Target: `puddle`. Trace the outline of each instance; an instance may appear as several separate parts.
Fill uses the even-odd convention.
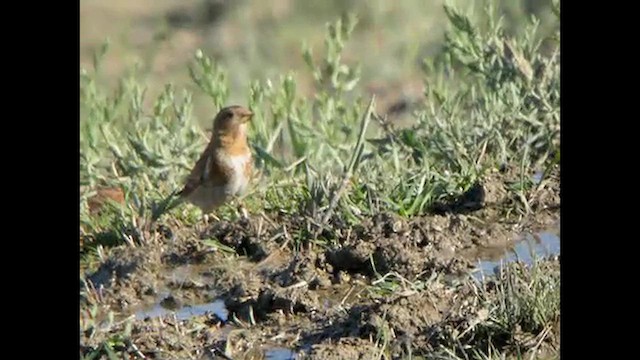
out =
[[[207,284],[211,275],[207,266],[197,265],[183,265],[172,269],[167,270],[164,275],[167,287],[159,291],[155,301],[152,304],[141,307],[135,314],[136,319],[142,320],[148,318],[153,318],[162,317],[170,314],[174,314],[178,320],[186,320],[192,317],[208,314],[214,314],[222,320],[227,322],[228,312],[223,301],[216,298],[212,291],[208,290]],[[213,301],[196,304],[184,304],[173,297],[171,289],[189,289],[194,290],[205,298],[199,301],[205,301],[205,299],[215,299]]]
[[[289,349],[283,348],[271,348],[265,351],[265,359],[272,360],[292,360],[297,358],[296,353]]]
[[[474,272],[474,277],[480,279],[484,276],[495,274],[502,264],[516,261],[520,261],[531,265],[536,258],[544,258],[561,254],[559,223],[557,226],[551,229],[533,234],[526,234],[523,239],[511,246],[506,248],[492,249],[487,249],[479,254],[480,261]]]
[[[538,185],[542,180],[543,173],[542,171],[538,171],[532,176],[532,180],[534,184],[534,185]]]
[[[192,317],[204,315],[208,313],[211,314],[215,314],[217,317],[226,322],[228,318],[228,312],[223,301],[218,299],[208,303],[193,305],[185,305],[176,309],[170,309],[161,302],[157,303],[150,308],[140,310],[135,313],[136,319],[141,320],[148,318],[162,317],[170,314],[174,314],[178,320],[186,320]]]

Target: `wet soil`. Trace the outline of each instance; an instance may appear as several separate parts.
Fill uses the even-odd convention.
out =
[[[474,287],[468,281],[479,260],[487,259],[490,269],[509,256],[509,249],[526,236],[559,226],[559,182],[553,178],[530,199],[532,214],[524,217],[504,212],[515,201],[498,173],[488,177],[482,185],[483,197],[473,211],[458,211],[451,209],[408,219],[391,214],[379,214],[351,226],[332,221],[330,245],[297,244],[291,235],[305,231],[308,225],[301,216],[276,213],[251,215],[249,220],[221,221],[197,230],[178,223],[164,224],[170,228],[143,245],[106,249],[103,263],[81,279],[81,354],[101,352],[107,342],[113,349],[129,354],[130,358],[168,359],[224,359],[292,358],[343,359],[400,358],[409,354],[425,356],[438,349],[455,329],[483,318],[485,309],[474,301]],[[559,331],[543,342],[553,349],[559,347]],[[207,241],[212,238],[232,251],[210,246]],[[119,334],[124,336],[122,341],[112,340]],[[540,335],[524,332],[523,337]]]

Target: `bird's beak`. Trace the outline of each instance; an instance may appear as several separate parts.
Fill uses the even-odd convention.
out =
[[[254,113],[249,110],[245,110],[240,114],[243,122],[249,122],[252,118],[254,114]]]

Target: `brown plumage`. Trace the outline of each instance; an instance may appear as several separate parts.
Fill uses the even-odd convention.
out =
[[[253,115],[252,111],[240,106],[229,106],[219,111],[213,122],[213,130],[210,141],[189,175],[183,188],[178,194],[180,198],[187,201],[200,208],[204,213],[208,213],[227,202],[246,192],[251,175],[252,167],[252,156],[247,140],[247,126]]]

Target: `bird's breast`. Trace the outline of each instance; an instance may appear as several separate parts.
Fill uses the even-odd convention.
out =
[[[229,172],[229,182],[227,185],[227,192],[232,194],[243,193],[246,189],[249,182],[249,178],[246,173],[247,164],[252,161],[250,153],[240,155],[222,155],[220,159],[223,164],[225,169]]]

